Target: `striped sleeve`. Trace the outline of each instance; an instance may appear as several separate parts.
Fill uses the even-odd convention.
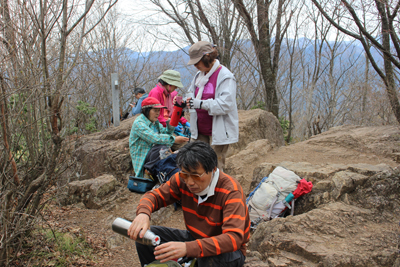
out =
[[[137,208],[136,214],[145,213],[151,217],[151,213],[158,210],[163,207],[167,206],[176,202],[180,200],[181,197],[180,192],[177,186],[176,178],[177,176],[175,175],[168,181],[162,184],[159,188],[146,192],[141,199]]]

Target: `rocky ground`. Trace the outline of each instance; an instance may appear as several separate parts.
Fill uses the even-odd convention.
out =
[[[400,148],[400,131],[398,127],[389,126],[373,127],[338,127],[303,142],[284,147],[277,121],[266,112],[257,110],[240,113],[240,143],[233,147],[225,171],[238,179],[247,193],[276,166],[281,165],[294,171],[314,184],[313,191],[298,201],[295,215],[262,223],[252,235],[246,266],[400,266],[399,252],[400,234],[399,226],[400,216],[400,186],[398,165]],[[126,149],[130,122],[125,122],[118,131],[109,130],[77,141],[69,146],[80,165],[80,172],[65,174],[79,179],[71,184],[66,184],[63,197],[59,197],[60,205],[52,206],[58,225],[77,229],[92,239],[102,240],[107,253],[103,253],[98,266],[139,266],[133,241],[112,232],[111,224],[118,216],[132,221],[135,216],[135,209],[141,195],[129,192],[123,183],[129,171],[129,155]],[[181,209],[176,211],[171,206],[153,215],[152,223],[184,229]]]

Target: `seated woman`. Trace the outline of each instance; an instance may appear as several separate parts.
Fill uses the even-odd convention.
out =
[[[175,143],[183,143],[188,141],[188,138],[180,136],[173,136],[172,134],[175,128],[169,125],[168,120],[165,127],[159,123],[158,118],[160,114],[160,109],[165,108],[158,100],[152,97],[148,97],[143,100],[141,106],[143,113],[136,118],[132,126],[129,141],[129,145],[132,162],[136,177],[144,177],[144,166],[146,157],[148,153],[154,145],[163,144],[170,147]]]

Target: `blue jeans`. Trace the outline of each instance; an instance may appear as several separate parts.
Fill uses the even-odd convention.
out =
[[[200,267],[241,267],[244,265],[245,257],[241,251],[238,250],[233,252],[225,253],[215,256],[205,257],[197,259],[197,265]],[[159,226],[151,226],[151,231],[152,231],[161,238],[161,243],[166,243],[172,241],[183,241],[181,242],[191,241],[195,240],[190,233],[186,230],[180,230],[178,229]],[[142,267],[144,264],[148,264],[155,260],[154,251],[154,247],[141,244],[136,242],[136,248]]]

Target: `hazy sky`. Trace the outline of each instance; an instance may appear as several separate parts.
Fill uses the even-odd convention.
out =
[[[133,28],[145,19],[154,18],[154,22],[159,18],[159,14],[155,11],[156,7],[151,3],[147,1],[143,0],[119,0],[117,8],[122,14],[126,15],[126,19],[131,22]],[[162,47],[162,50],[166,50],[173,51],[179,49],[179,47],[171,42],[163,40],[154,36],[149,35],[148,43],[153,41],[153,40],[157,39],[157,43],[159,47]],[[176,24],[169,24],[164,26],[152,26],[150,27],[153,34],[157,34],[157,31],[172,33],[179,28]],[[182,44],[178,44],[182,47],[188,45],[184,43]],[[159,34],[161,38],[162,34]]]

